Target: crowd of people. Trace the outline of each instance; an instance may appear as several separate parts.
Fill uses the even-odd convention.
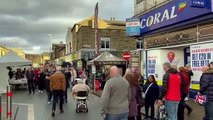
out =
[[[56,108],[56,104],[59,103],[60,107],[60,112],[63,113],[63,104],[68,102],[68,88],[71,88],[73,96],[77,91],[82,89],[82,87],[89,87],[85,84],[83,84],[79,83],[78,86],[75,80],[78,78],[82,79],[82,81],[86,79],[85,71],[83,70],[81,70],[77,71],[75,67],[71,66],[58,66],[50,64],[46,64],[44,65],[43,65],[39,68],[34,68],[30,67],[30,68],[26,70],[26,72],[25,76],[27,80],[29,95],[33,94],[37,91],[41,94],[43,94],[45,90],[47,94],[47,103],[50,104],[52,100],[52,117],[56,116],[55,115]],[[87,82],[83,82],[81,83],[85,83]],[[73,91],[72,89],[73,87]]]
[[[23,68],[23,71],[21,68],[17,68],[15,72],[11,67],[7,67],[8,71],[9,70],[8,74],[9,78],[9,80],[14,79],[14,80],[18,80],[25,77],[26,72],[26,68]]]
[[[141,114],[141,110],[144,106],[145,110],[145,120],[156,120],[155,107],[164,105],[168,120],[184,120],[184,109],[188,110],[189,115],[193,110],[186,102],[189,93],[191,80],[191,76],[194,76],[189,64],[184,67],[176,68],[178,67],[169,63],[163,63],[163,70],[166,72],[163,76],[162,86],[160,88],[158,85],[154,75],[149,75],[145,84],[144,82],[144,78],[141,74],[139,68],[127,68],[124,76],[122,76],[118,67],[114,66],[105,70],[103,78],[104,79],[101,87],[103,90],[101,98],[101,115],[104,120],[142,120]],[[36,90],[41,94],[43,94],[45,89],[47,96],[47,101],[49,105],[52,100],[52,115],[54,118],[56,109],[56,104],[59,103],[60,107],[60,112],[63,113],[63,104],[68,102],[67,91],[69,87],[73,88],[72,95],[75,96],[78,90],[83,91],[89,92],[89,87],[85,84],[88,82],[83,81],[76,85],[75,78],[81,78],[85,80],[88,79],[84,69],[77,71],[74,67],[70,66],[55,66],[50,64],[46,64],[38,68],[31,68],[22,70],[18,69],[17,70],[16,76],[20,76],[21,78],[26,77],[29,91],[29,95],[35,94]],[[204,120],[213,120],[213,61],[208,66],[204,66],[202,69],[203,74],[200,79],[200,89],[197,95],[203,95],[207,96],[207,101],[204,105],[205,111],[205,115]],[[7,68],[10,70],[8,74],[10,78],[14,77],[11,68]]]
[[[191,76],[194,76],[189,64],[184,67],[176,68],[178,67],[169,63],[163,63],[163,70],[166,72],[163,76],[163,82],[161,87],[159,87],[155,79],[154,74],[149,76],[146,83],[144,84],[143,76],[140,74],[139,69],[127,69],[125,75],[122,77],[120,74],[119,69],[115,66],[111,67],[109,71],[111,78],[106,82],[101,98],[101,115],[104,120],[141,120],[141,108],[145,106],[145,120],[148,119],[155,120],[155,106],[160,106],[164,105],[168,120],[184,120],[184,109],[188,110],[189,115],[193,110],[186,102],[190,87],[191,80]],[[208,66],[204,66],[202,70],[203,73],[200,79],[200,91],[196,94],[201,95],[205,95],[207,99],[204,105],[205,111],[205,115],[204,120],[213,120],[213,61]],[[151,115],[148,113],[151,107]]]

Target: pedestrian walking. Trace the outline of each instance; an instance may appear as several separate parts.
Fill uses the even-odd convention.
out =
[[[185,86],[186,90],[185,88],[185,94],[182,94],[181,96],[181,100],[178,107],[178,120],[184,120],[184,111],[185,107],[187,107],[188,106],[189,107],[185,102],[185,99],[187,95],[189,92],[190,78],[189,74],[187,73],[187,69],[183,67],[180,67],[179,70],[179,72],[182,78],[183,78],[185,82]],[[192,109],[188,111],[188,112],[192,111]]]
[[[65,96],[65,102],[67,103],[68,102],[68,98],[67,91],[70,86],[69,82],[70,84],[71,74],[68,69],[69,68],[64,68],[66,69],[64,75],[65,73],[66,85],[66,89],[64,94]]]
[[[186,71],[189,77],[189,84],[188,89],[190,87],[191,81],[191,77],[194,75],[192,69],[191,71],[191,67],[190,64],[187,64],[186,67]],[[185,102],[184,106],[188,111],[188,115],[190,115],[192,113],[193,109]],[[185,99],[185,101],[190,100],[188,98],[189,94],[189,90],[188,93]],[[187,88],[187,84],[186,82],[186,86]]]
[[[32,69],[33,68],[29,68],[26,73],[26,76],[28,85],[29,95],[33,92],[34,95],[35,93],[35,89],[34,82],[33,77],[34,79],[34,73]]]
[[[52,92],[53,96],[53,100],[52,113],[52,117],[55,117],[56,105],[57,102],[58,104],[58,100],[59,98],[60,113],[63,113],[64,112],[63,107],[63,99],[64,93],[66,89],[66,80],[64,75],[61,71],[61,67],[59,65],[56,69],[56,72],[52,75],[51,75],[49,79],[50,79],[50,88]]]
[[[133,72],[133,78],[136,83],[136,80],[138,84],[136,85],[137,91],[136,97],[137,103],[137,114],[138,112],[137,120],[142,120],[141,114],[141,110],[142,108],[145,104],[145,102],[143,98],[142,97],[142,93],[141,95],[142,91],[141,86],[140,87],[141,83],[140,85],[141,81],[140,83],[141,75],[136,73],[135,75]]]
[[[7,67],[8,71],[9,69],[8,75],[10,80],[13,79],[14,75],[14,74],[11,67]]]
[[[74,67],[71,67],[71,82],[73,87],[75,85],[75,81],[77,77],[77,72],[76,69]],[[71,87],[71,88],[73,88]],[[71,90],[72,90],[72,89]]]
[[[207,70],[205,69],[202,75],[200,85],[200,90],[198,94],[201,95],[206,95],[207,101],[204,106],[205,110],[205,115],[204,120],[213,120],[213,63],[212,61],[209,65],[209,68]]]
[[[39,93],[43,93],[45,85],[45,83],[46,75],[43,69],[40,69],[40,70],[38,74],[38,85]]]
[[[52,93],[50,89],[50,79],[48,79],[51,75],[51,74],[50,70],[46,69],[45,71],[46,75],[45,83],[45,87],[47,95],[48,104],[50,104],[50,103],[52,99]]]
[[[172,68],[170,63],[164,63],[163,66],[164,71],[166,72],[163,77],[163,83],[162,87],[160,91],[160,95],[159,98],[158,103],[160,106],[164,104],[163,103],[162,99],[165,97],[165,103],[166,111],[168,114],[168,120],[177,120],[178,106],[180,102],[181,98],[181,95],[185,93],[185,83],[183,79],[180,75],[176,69]]]
[[[103,79],[101,82],[101,90],[103,90],[105,86],[106,82],[106,81],[110,79],[110,73],[108,68],[107,68],[104,70]]]
[[[141,93],[141,89],[140,88],[138,79],[134,79],[134,78],[133,74],[127,74],[126,76],[126,80],[129,82],[131,91],[131,97],[129,105],[129,113],[128,120],[136,120],[136,119],[138,120],[139,117],[137,117],[141,115],[142,114],[138,113],[139,100],[138,102],[139,99],[141,100],[142,98],[142,96],[137,94],[140,93]],[[137,98],[140,97],[141,97],[141,98]]]
[[[115,66],[112,66],[110,70],[110,74],[112,78],[106,82],[106,84],[101,97],[101,115],[104,120],[128,120],[129,106],[129,102],[131,97],[130,88],[128,81],[121,77],[119,69]]]
[[[158,99],[159,95],[159,87],[156,82],[154,75],[150,75],[148,78],[148,80],[145,84],[143,88],[143,90],[145,101],[145,119],[151,118],[152,120],[156,118],[154,118],[155,116],[155,109],[154,104],[155,106],[155,101]],[[151,107],[151,115],[149,118],[149,110]]]
[[[40,69],[36,68],[34,70],[34,79],[33,77],[35,89],[39,88],[38,87],[38,78],[39,70]]]

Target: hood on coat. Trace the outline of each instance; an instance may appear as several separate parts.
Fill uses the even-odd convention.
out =
[[[167,72],[167,73],[176,74],[179,72],[175,69],[173,68],[170,68]]]

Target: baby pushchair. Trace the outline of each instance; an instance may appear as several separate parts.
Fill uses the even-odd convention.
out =
[[[76,113],[82,112],[86,112],[87,114],[88,110],[87,101],[88,93],[85,91],[78,91],[76,94]]]

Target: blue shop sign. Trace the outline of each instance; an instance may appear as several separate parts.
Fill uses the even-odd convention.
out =
[[[192,0],[191,4],[191,8],[192,7],[204,8],[205,6],[205,0]]]
[[[212,8],[213,0],[173,0],[173,1],[159,8],[147,13],[142,16],[141,15],[140,21],[141,35],[146,34],[144,33],[149,33],[156,30],[174,25],[185,22],[192,22],[190,21],[200,17],[204,17],[206,15],[212,14],[213,10]]]
[[[129,18],[127,19],[126,20],[126,28],[127,36],[140,36],[141,32],[140,29],[141,31],[140,26],[140,19],[134,18]]]

